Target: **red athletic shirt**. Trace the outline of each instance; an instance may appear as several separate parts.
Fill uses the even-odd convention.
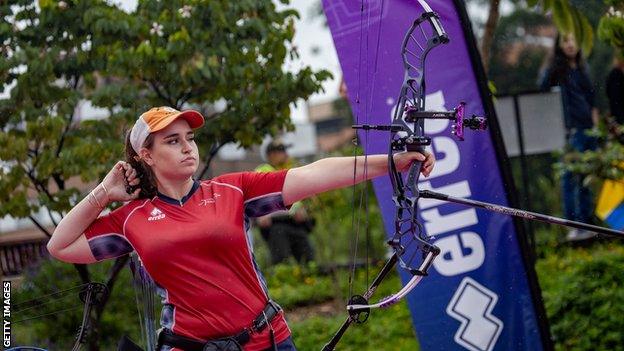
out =
[[[262,311],[268,300],[267,288],[255,262],[247,233],[250,218],[285,209],[282,198],[282,189],[287,170],[268,173],[257,173],[251,172],[228,174],[204,181],[196,181],[190,193],[179,201],[160,194],[152,199],[134,200],[93,222],[85,232],[93,254],[98,261],[115,257],[135,251],[149,274],[162,290],[164,306],[160,323],[178,334],[200,340],[214,339],[233,335],[250,326],[252,322]],[[244,350],[262,350],[271,346],[267,327],[262,333],[252,334],[250,342],[244,346]],[[281,312],[271,323],[278,343],[288,338],[291,333]]]

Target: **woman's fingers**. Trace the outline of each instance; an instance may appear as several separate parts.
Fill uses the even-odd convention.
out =
[[[426,166],[422,168],[421,173],[426,177],[428,177],[430,174],[432,170],[432,167],[430,166],[428,167]]]
[[[432,153],[425,151],[421,152],[407,152],[396,154],[395,159],[397,166],[398,171],[404,171],[408,169],[413,162],[421,162],[421,172],[424,176],[428,177],[432,171],[435,163],[435,158]]]
[[[430,168],[434,165],[434,161],[433,158],[429,157],[425,160],[424,166],[425,164],[425,167]]]
[[[138,175],[137,171],[127,162],[123,161],[118,161],[113,168],[114,172],[112,172],[113,178],[115,183],[124,187],[124,189],[126,185],[135,186],[139,184],[140,180],[137,175]],[[125,194],[125,188],[124,191]]]
[[[137,174],[136,170],[132,169],[130,169],[130,170],[126,172],[126,180],[129,182],[136,178]]]
[[[138,198],[139,194],[141,190],[142,189],[139,188],[135,189],[133,193],[131,195],[131,199],[135,199]]]
[[[414,152],[413,161],[421,161],[419,162],[425,161],[426,157],[426,156],[419,152]]]
[[[435,160],[432,154],[430,153],[426,153],[425,157],[426,157],[423,163],[422,170],[422,174],[426,177],[428,177],[433,169],[433,166],[435,162]]]

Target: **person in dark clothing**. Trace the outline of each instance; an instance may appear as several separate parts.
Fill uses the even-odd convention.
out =
[[[620,52],[616,57],[613,69],[610,72],[607,78],[606,87],[607,96],[609,101],[610,113],[617,124],[624,125],[624,52]]]
[[[268,245],[272,264],[277,264],[285,261],[293,256],[298,263],[305,263],[314,260],[314,249],[309,237],[315,222],[308,214],[303,203],[299,201],[294,203],[288,211],[277,211],[269,215],[260,217],[256,219],[261,235]],[[256,167],[255,172],[272,172],[291,168],[291,160],[287,152],[288,145],[277,139],[270,142],[265,149],[266,163]]]
[[[557,36],[553,58],[549,67],[544,73],[540,88],[544,90],[554,87],[559,87],[561,92],[567,140],[567,150],[572,151],[583,152],[589,150],[594,150],[597,146],[597,140],[585,133],[598,122],[598,111],[595,106],[594,95],[594,90],[580,51],[573,35],[567,34]],[[567,219],[588,223],[592,218],[592,196],[589,188],[583,186],[583,177],[566,171],[562,178],[564,215]],[[569,241],[585,240],[595,236],[595,233],[583,230],[573,229],[566,235]]]

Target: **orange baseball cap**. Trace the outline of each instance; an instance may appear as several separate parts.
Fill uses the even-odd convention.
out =
[[[204,118],[199,112],[192,110],[179,111],[170,107],[155,107],[142,114],[135,123],[130,134],[130,142],[134,150],[138,153],[149,134],[163,129],[177,119],[182,118],[186,120],[191,128],[194,129],[201,127],[204,123]]]

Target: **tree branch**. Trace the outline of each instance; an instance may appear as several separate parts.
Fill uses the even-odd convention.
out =
[[[45,206],[46,209],[48,213],[48,215],[50,219],[54,226],[55,228],[58,224],[55,220],[53,216],[51,211],[48,206]]]
[[[171,105],[172,103],[166,95],[161,90],[158,86],[156,82],[152,80],[149,80],[143,79],[144,82],[148,83],[159,98],[168,104]]]
[[[44,186],[42,182],[37,179],[34,174],[34,169],[29,170],[25,169],[24,169],[26,174],[33,184],[37,190],[38,192],[42,192],[43,193],[47,196],[50,201],[54,201],[53,197],[52,196],[49,192],[46,186]]]
[[[31,215],[28,216],[28,217],[38,229],[42,231],[48,238],[51,238],[52,234],[38,221]]]
[[[500,5],[500,0],[490,0],[490,8],[488,18],[486,23],[485,28],[481,49],[482,58],[484,69],[487,75],[489,69],[490,53],[493,40],[494,34],[500,15],[499,7]]]
[[[109,277],[107,281],[106,280],[106,285],[108,290],[108,294],[104,296],[100,303],[96,308],[97,313],[95,314],[99,317],[110,297],[116,281],[121,271],[125,266],[129,259],[129,255],[123,255],[125,256],[118,257],[109,271]]]
[[[202,87],[199,88],[195,90],[191,89],[189,89],[187,93],[177,100],[179,104],[179,106],[181,106],[189,100],[190,98],[198,96],[205,92],[206,89]]]
[[[74,266],[78,272],[80,278],[83,284],[84,283],[85,284],[90,282],[90,275],[86,265],[84,264],[74,264]]]
[[[69,131],[74,118],[74,113],[72,113],[68,119],[67,123],[63,131],[60,136],[59,142],[56,149],[55,156],[58,158],[62,149],[64,145],[65,138]]]
[[[228,142],[232,141],[233,140],[228,140],[228,141],[217,144],[212,148],[206,160],[204,167],[200,173],[199,174],[199,179],[203,179],[203,178],[208,170],[212,161],[220,149]]]

